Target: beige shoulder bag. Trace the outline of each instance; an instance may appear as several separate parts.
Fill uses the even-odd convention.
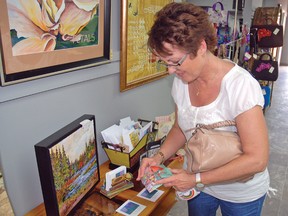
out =
[[[185,149],[186,153],[187,161],[187,165],[188,171],[195,173],[200,172],[211,170],[221,166],[229,162],[237,157],[242,154],[242,150],[239,135],[235,132],[219,130],[215,130],[215,128],[230,126],[236,126],[236,122],[228,120],[226,121],[218,122],[210,125],[198,124],[191,130],[193,130],[192,134],[190,138],[186,143]]]

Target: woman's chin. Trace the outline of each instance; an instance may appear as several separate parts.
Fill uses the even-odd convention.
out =
[[[187,82],[187,83],[191,80],[187,79],[187,77],[186,77],[182,74],[177,74],[177,77],[183,81],[183,82]]]

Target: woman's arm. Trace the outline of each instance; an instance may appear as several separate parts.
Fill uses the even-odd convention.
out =
[[[186,139],[183,133],[178,124],[177,115],[177,110],[176,108],[175,115],[175,121],[165,140],[160,149],[160,150],[164,155],[166,160],[172,156],[182,147],[183,147],[186,141]]]
[[[157,154],[151,158],[144,158],[138,171],[138,175],[137,180],[141,180],[140,179],[143,175],[146,168],[147,167],[151,165],[156,165],[161,163],[161,162],[166,160],[175,154],[180,148],[184,146],[186,139],[183,133],[178,124],[177,115],[177,107],[175,110],[175,121],[164,142],[161,146],[160,150],[159,151],[163,153],[162,157],[161,154]]]

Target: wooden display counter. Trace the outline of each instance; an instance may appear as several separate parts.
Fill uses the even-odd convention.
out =
[[[175,195],[175,190],[172,188],[166,188],[162,186],[159,189],[164,191],[160,198],[155,202],[148,201],[137,196],[137,194],[141,191],[143,187],[140,182],[134,181],[135,187],[124,191],[117,195],[117,196],[110,200],[99,193],[99,191],[105,177],[106,172],[110,171],[109,166],[109,160],[100,166],[100,172],[101,178],[100,183],[98,183],[94,190],[90,193],[77,210],[75,215],[86,215],[80,213],[83,211],[94,211],[102,213],[102,215],[122,215],[115,212],[118,207],[127,200],[131,200],[146,206],[146,208],[141,212],[140,216],[157,215],[166,215],[176,202]],[[44,202],[27,213],[25,216],[46,216]],[[175,160],[168,165],[168,167],[173,168],[182,168],[182,162]],[[135,172],[134,177],[136,178],[137,174]]]

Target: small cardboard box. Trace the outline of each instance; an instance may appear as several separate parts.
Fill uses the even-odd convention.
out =
[[[112,144],[102,141],[102,146],[110,161],[110,168],[115,168],[115,167],[123,165],[127,167],[127,169],[131,170],[139,166],[140,156],[146,152],[147,151],[146,146],[149,143],[154,141],[156,136],[157,130],[155,127],[156,122],[153,122],[153,127],[152,132],[149,133],[143,136],[143,137],[138,143],[133,150],[129,153],[112,149],[107,147]],[[145,120],[137,120],[141,122],[143,121],[147,121]]]

